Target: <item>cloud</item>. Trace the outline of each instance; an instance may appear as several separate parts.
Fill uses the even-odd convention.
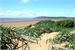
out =
[[[15,17],[13,18],[17,17],[17,18],[21,17],[19,18],[24,17],[32,17],[43,16],[47,16],[54,15],[54,13],[50,12],[52,13],[48,12],[42,11],[44,12],[40,11],[28,10],[7,10],[5,11],[1,11],[0,14],[0,18],[1,16],[4,17]]]
[[[0,16],[3,15],[2,8],[0,8]]]
[[[0,8],[0,12],[2,9],[3,8]]]
[[[16,18],[17,16],[17,18],[26,17],[34,17],[41,16],[43,16],[41,15],[46,16],[50,14],[43,12],[39,12],[31,10],[23,10],[25,11],[17,10],[6,10],[8,11],[0,12],[0,18],[1,16],[4,17],[12,17]]]
[[[44,16],[61,16],[65,15],[68,16],[66,15],[72,16],[75,14],[75,12],[72,13],[72,15],[69,15],[69,13],[65,12],[66,13],[62,12],[58,13],[60,12],[50,11],[39,11],[35,10],[37,11],[33,10],[7,10],[3,11],[0,7],[0,18],[3,17],[7,17],[11,18],[9,17],[14,18],[18,18],[27,17],[31,17]]]
[[[25,3],[27,3],[31,1],[32,0],[20,0],[20,2]]]
[[[20,1],[22,3],[28,3],[33,1],[36,2],[39,0],[17,0]]]
[[[16,11],[18,10],[14,11],[16,10],[6,10],[8,11],[0,12],[0,16],[7,17],[7,16],[10,17],[32,17],[33,15],[33,17],[37,15],[31,10],[19,11],[20,10]]]
[[[69,16],[74,16],[75,12],[74,12],[71,14],[70,14],[66,12],[65,13],[65,14],[60,13],[59,15],[59,12],[51,12],[53,11],[49,12],[41,11],[27,10],[22,10],[24,11],[20,10],[8,10],[6,11],[0,11],[0,19],[1,17],[10,18],[21,18],[28,17],[32,17],[45,16],[64,16],[62,15]]]

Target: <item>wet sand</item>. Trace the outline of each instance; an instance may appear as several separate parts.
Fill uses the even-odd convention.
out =
[[[33,25],[39,21],[24,21],[22,22],[0,22],[0,25],[3,25],[9,27],[10,26],[11,27],[15,27],[20,28],[25,27],[31,24]]]

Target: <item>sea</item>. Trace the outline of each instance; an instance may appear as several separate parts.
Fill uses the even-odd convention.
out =
[[[50,19],[46,18],[0,18],[0,22],[16,22],[27,21],[35,21],[46,20],[64,20],[62,19],[52,19],[48,18]]]
[[[26,21],[36,21],[39,20],[37,21],[44,20],[50,20],[48,19],[39,19],[27,18],[0,18],[0,22],[15,22]]]
[[[15,22],[24,21],[28,21],[32,19],[20,18],[0,18],[0,22]]]

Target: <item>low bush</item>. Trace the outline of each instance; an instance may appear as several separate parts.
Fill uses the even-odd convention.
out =
[[[56,24],[58,27],[64,27],[69,28],[74,27],[74,21],[72,20],[63,20],[61,21],[57,21]]]

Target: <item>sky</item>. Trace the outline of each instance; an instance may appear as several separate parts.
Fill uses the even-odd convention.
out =
[[[49,16],[51,17],[56,16],[54,17],[60,16],[71,17],[75,17],[75,0],[0,0],[0,18],[31,18],[41,16]]]

